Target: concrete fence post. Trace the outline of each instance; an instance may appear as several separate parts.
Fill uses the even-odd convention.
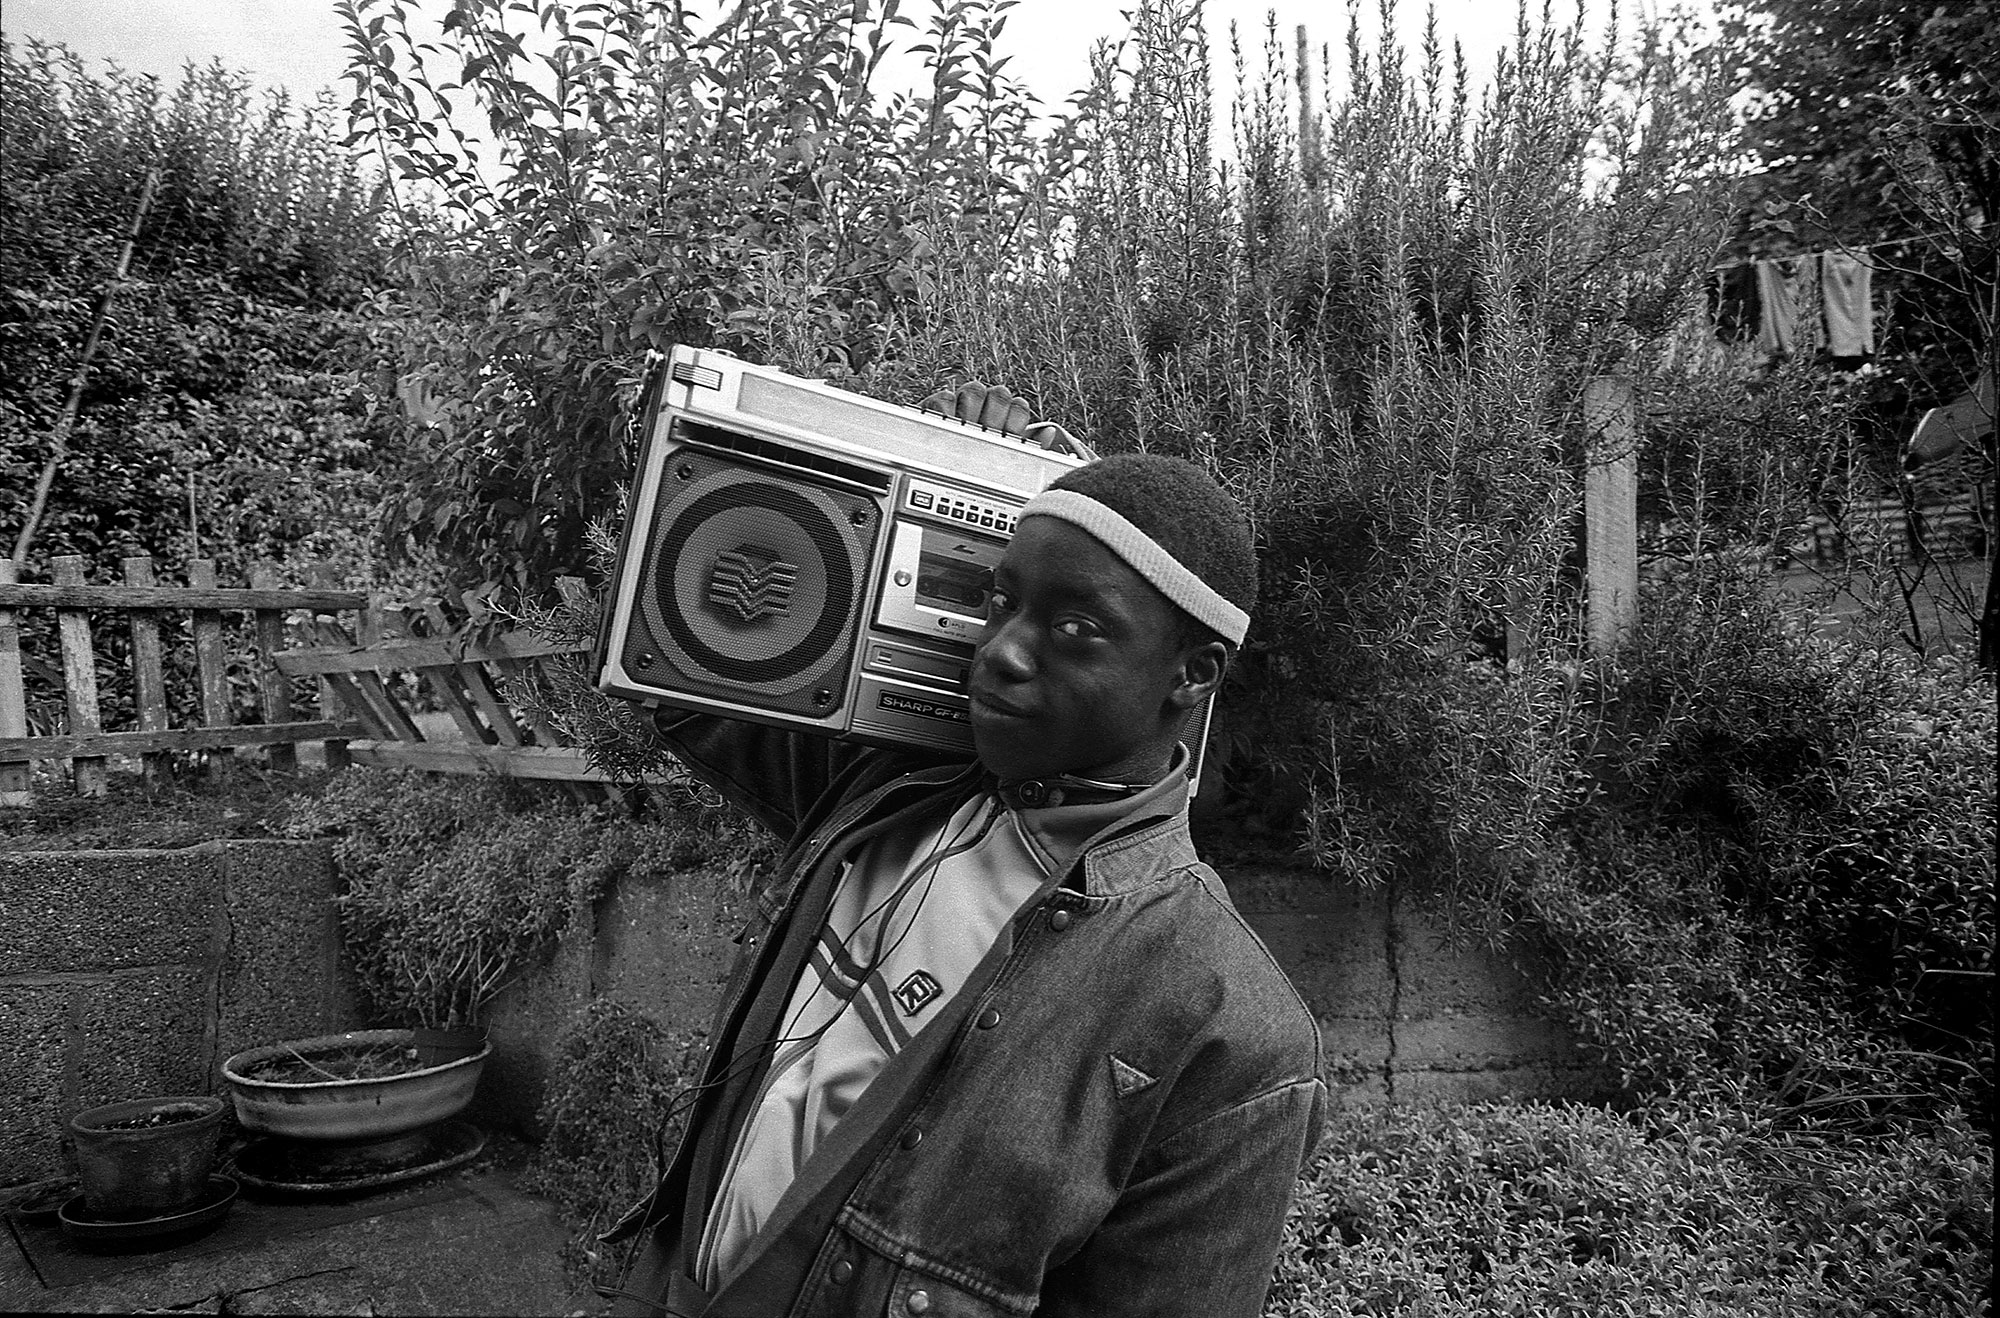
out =
[[[1593,376],[1584,383],[1585,454],[1586,634],[1593,654],[1611,653],[1637,620],[1638,580],[1636,503],[1637,467],[1636,405],[1632,380],[1622,376]]]

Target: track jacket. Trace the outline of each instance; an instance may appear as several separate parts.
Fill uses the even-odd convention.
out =
[[[1317,1141],[1326,1103],[1318,1030],[1309,1010],[1190,845],[1184,790],[1156,813],[1125,818],[1098,835],[1020,911],[939,1018],[896,1055],[809,1160],[751,1246],[747,1264],[711,1296],[695,1285],[687,1266],[760,1075],[759,1041],[770,1039],[818,932],[844,855],[883,831],[934,822],[994,781],[978,766],[840,743],[701,715],[665,714],[658,725],[686,766],[790,841],[776,877],[760,896],[712,1028],[702,1096],[660,1185],[605,1237],[640,1237],[614,1312],[741,1318],[998,1318],[1002,1315],[1252,1317],[1262,1309],[1296,1175]]]

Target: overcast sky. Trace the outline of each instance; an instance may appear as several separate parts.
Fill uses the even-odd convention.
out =
[[[283,85],[303,97],[339,81],[346,57],[331,0],[5,0],[0,25],[16,44],[28,36],[64,42],[101,70],[103,59],[171,78],[185,62],[214,58],[253,75],[261,85]],[[1085,80],[1091,41],[1123,30],[1120,10],[1134,7],[1135,0],[1020,0],[1002,42],[1015,61],[1011,68],[1047,106],[1060,106]],[[1288,41],[1297,23],[1306,23],[1313,43],[1345,41],[1346,5],[1338,0],[1208,0],[1207,11],[1221,112],[1230,89],[1227,33],[1233,19],[1245,33],[1246,55],[1260,50],[1265,13],[1274,9]],[[1441,35],[1460,40],[1476,75],[1490,71],[1494,52],[1513,35],[1515,6],[1510,0],[1441,0],[1437,7]],[[1398,5],[1407,43],[1413,48],[1425,14],[1421,2]],[[409,10],[441,16],[448,7],[444,0],[408,0]],[[1652,0],[1627,0],[1619,7],[1629,15],[1656,7]],[[921,19],[931,7],[923,0],[906,0],[905,11]],[[1587,0],[1587,13],[1602,15],[1608,0]],[[1575,0],[1559,0],[1557,15],[1572,14]],[[1377,0],[1366,0],[1364,18],[1371,26]]]

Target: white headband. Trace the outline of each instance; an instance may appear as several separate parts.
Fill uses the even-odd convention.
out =
[[[1220,594],[1122,514],[1092,497],[1067,489],[1050,489],[1035,496],[1020,510],[1019,519],[1040,515],[1067,521],[1092,535],[1176,605],[1234,645],[1240,645],[1248,630],[1249,614]]]

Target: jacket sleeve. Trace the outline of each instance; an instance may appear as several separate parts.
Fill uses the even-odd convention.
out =
[[[1326,1090],[1318,1079],[1308,1079],[1271,1090],[1179,1131],[1143,1157],[1115,1206],[1080,1251],[1046,1276],[1037,1318],[1136,1318],[1140,1315],[1185,1318],[1258,1318],[1269,1289],[1297,1177],[1316,1144],[1324,1119]]]
[[[720,716],[665,709],[655,716],[655,727],[680,762],[699,779],[742,808],[782,839],[790,839],[867,752],[865,748],[824,737]]]

